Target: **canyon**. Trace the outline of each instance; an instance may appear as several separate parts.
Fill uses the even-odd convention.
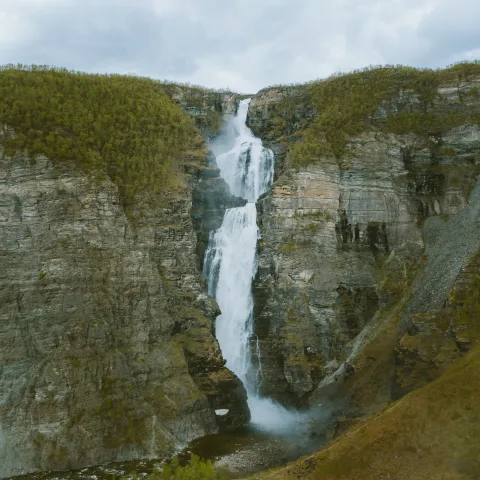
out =
[[[133,208],[124,209],[118,185],[106,176],[98,179],[72,162],[59,163],[43,155],[4,153],[1,138],[17,134],[4,124],[0,133],[0,478],[43,470],[67,470],[108,462],[170,456],[196,438],[234,429],[259,420],[252,399],[262,400],[285,419],[289,412],[328,409],[336,425],[322,433],[342,444],[342,433],[397,401],[411,402],[411,392],[421,392],[475,352],[479,342],[480,156],[480,72],[438,82],[426,91],[406,87],[379,101],[357,131],[348,134],[342,151],[316,150],[312,161],[300,163],[295,155],[297,146],[313,140],[323,148],[322,133],[314,129],[322,112],[311,93],[315,85],[271,87],[249,96],[168,84],[162,86],[168,98],[194,120],[210,151],[201,140],[182,169],[182,184],[156,193],[146,203],[140,193]],[[240,164],[219,149],[222,137],[236,120],[237,130],[248,129],[252,144],[240,146]],[[384,127],[387,123],[403,116],[422,119],[455,117],[455,121],[403,130]],[[235,242],[229,256],[246,268],[246,275],[218,271],[227,254],[224,240]],[[261,162],[263,184],[244,190],[253,160]],[[302,464],[278,475],[308,478],[309,467]],[[230,228],[241,220],[251,232],[246,243]],[[229,287],[218,296],[218,277]],[[462,468],[471,468],[475,461],[463,458]],[[217,277],[210,274],[217,254]],[[240,295],[233,291],[249,278]],[[239,314],[235,324],[221,324]],[[266,153],[254,152],[258,141]],[[473,450],[480,439],[472,437]]]

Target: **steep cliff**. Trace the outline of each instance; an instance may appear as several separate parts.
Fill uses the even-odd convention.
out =
[[[200,87],[164,82],[162,86],[166,94],[173,100],[190,116],[194,119],[197,126],[206,137],[211,137],[216,135],[221,129],[225,115],[234,114],[237,109],[239,100],[246,97],[242,95],[233,92],[220,90],[210,90]]]
[[[193,208],[192,212],[197,238],[197,253],[199,268],[202,269],[205,251],[208,245],[209,234],[220,227],[226,209],[243,205],[246,201],[231,195],[229,187],[221,177],[214,155],[209,151],[207,158],[207,162],[200,173],[199,180],[195,186],[193,193]],[[169,83],[162,84],[165,91],[188,115],[192,117],[207,142],[215,138],[220,132],[227,117],[235,114],[240,100],[247,96],[227,91],[215,91],[193,86]]]
[[[259,272],[255,284],[255,332],[258,337],[260,358],[255,359],[264,370],[260,390],[286,404],[308,405],[312,392],[317,400],[333,385],[354,374],[359,367],[354,361],[365,343],[388,318],[401,316],[400,337],[410,323],[403,317],[441,306],[467,258],[480,247],[477,194],[471,197],[472,188],[476,185],[480,159],[479,96],[480,74],[478,65],[468,64],[437,72],[397,68],[368,70],[302,86],[267,88],[252,99],[248,124],[276,150],[278,163],[277,178],[273,189],[260,200]],[[392,387],[394,372],[385,382],[383,404],[403,393]],[[414,296],[403,314],[404,303],[410,290]],[[388,348],[393,355],[394,340]],[[411,290],[411,282],[420,276]]]
[[[363,419],[348,419],[336,430],[334,440],[329,446],[282,469],[258,476],[265,479],[286,479],[365,480],[375,478],[398,478],[409,480],[445,478],[459,480],[469,479],[474,480],[480,477],[479,451],[480,441],[478,389],[480,370],[480,249],[465,264],[449,292],[445,306],[431,312],[417,315],[414,322],[416,327],[403,334],[396,351],[397,377],[406,389],[416,389],[380,411],[375,411],[375,405],[381,395],[392,347],[396,341],[392,333],[392,325],[388,325],[370,341],[356,360],[365,384],[357,373],[352,375],[344,385],[345,390],[354,391],[354,399],[371,404],[373,414]]]
[[[196,437],[243,424],[250,418],[242,383],[226,368],[213,332],[213,321],[219,310],[207,293],[196,256],[197,242],[193,214],[201,224],[207,211],[192,212],[193,191],[201,190],[202,176],[209,168],[206,150],[198,130],[156,83],[142,79],[75,75],[62,71],[19,72],[6,69],[0,75],[2,89],[0,155],[0,477],[44,469],[66,469],[119,460],[164,456]],[[136,117],[121,106],[114,116],[109,116],[123,98],[128,98]],[[97,136],[111,130],[114,137],[106,140]],[[226,416],[217,416],[214,409],[228,409]],[[147,157],[151,147],[158,157]],[[84,88],[90,98],[77,94]],[[87,123],[97,115],[97,125]]]

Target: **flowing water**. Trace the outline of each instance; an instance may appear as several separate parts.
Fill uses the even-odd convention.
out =
[[[320,416],[315,417],[288,410],[269,398],[261,398],[257,393],[262,377],[260,356],[257,372],[251,361],[250,345],[259,346],[252,337],[253,329],[253,312],[252,281],[257,269],[256,249],[259,232],[256,222],[256,200],[272,185],[274,170],[274,157],[272,151],[263,147],[261,140],[255,137],[246,125],[249,100],[240,101],[237,114],[228,121],[222,134],[210,146],[216,157],[222,176],[230,187],[232,193],[247,200],[245,207],[227,209],[222,225],[217,231],[211,233],[204,263],[204,273],[208,281],[209,293],[217,300],[222,313],[216,320],[216,334],[228,367],[240,378],[246,387],[252,418],[250,426],[233,431],[204,437],[193,442],[179,456],[182,462],[187,461],[191,453],[213,460],[218,467],[227,467],[231,477],[242,476],[283,464],[315,450],[324,442],[323,434],[331,424],[329,412],[323,408]],[[54,479],[77,480],[106,480],[116,476],[132,477],[131,471],[141,476],[152,471],[159,460],[145,460],[97,466],[69,472],[42,472],[25,476],[24,480],[49,480]]]
[[[256,222],[257,215],[255,202],[272,184],[274,173],[274,156],[272,151],[264,147],[260,139],[256,137],[246,125],[247,112],[250,100],[242,100],[239,105],[237,114],[229,120],[225,129],[225,133],[211,144],[211,149],[215,154],[222,178],[227,182],[233,195],[244,198],[248,202],[245,206],[228,209],[225,214],[221,228],[211,233],[204,263],[204,274],[208,281],[209,294],[217,300],[222,313],[216,320],[216,335],[228,368],[240,378],[246,387],[252,418],[252,423],[262,429],[279,431],[291,429],[298,419],[298,414],[289,411],[270,399],[259,397],[257,381],[261,381],[261,371],[253,372],[250,349],[253,327],[253,312],[252,281],[257,269],[256,249],[259,232]]]

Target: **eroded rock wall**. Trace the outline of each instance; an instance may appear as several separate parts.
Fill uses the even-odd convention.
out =
[[[219,428],[244,424],[249,417],[245,391],[239,380],[226,369],[212,326],[219,307],[207,295],[196,257],[197,240],[192,219],[192,191],[200,172],[187,173],[185,184],[127,217],[120,203],[117,188],[109,179],[98,180],[71,165],[60,168],[45,158],[0,158],[0,477],[45,469],[66,469],[119,460],[167,455],[194,438],[216,432]],[[220,420],[214,411],[219,408],[229,409],[229,414]]]
[[[327,156],[318,159],[314,164],[296,169],[289,167],[288,146],[285,137],[267,138],[276,147],[281,159],[276,181],[271,191],[259,200],[259,222],[262,237],[259,243],[259,272],[254,286],[255,308],[255,332],[260,349],[253,349],[257,364],[261,363],[263,374],[260,389],[264,395],[273,396],[288,405],[308,403],[310,393],[336,379],[335,373],[358,345],[359,336],[380,309],[386,307],[405,293],[405,288],[417,271],[425,248],[424,222],[434,216],[445,221],[461,212],[468,205],[471,191],[477,180],[480,157],[480,130],[477,124],[467,124],[452,129],[435,141],[443,147],[432,152],[415,134],[401,135],[382,133],[374,128],[350,140],[348,154],[339,159]],[[252,100],[249,113],[249,124],[257,133],[265,135],[265,126],[277,122],[282,101],[295,102],[299,91],[284,89],[262,92]],[[429,108],[436,109],[479,108],[478,99],[465,104],[460,101],[461,94],[468,86],[441,86],[438,101]],[[310,122],[310,109],[298,99],[296,107],[285,110],[293,113],[282,118],[291,132],[299,130],[303,122]],[[461,267],[462,263],[442,288],[446,295]],[[402,108],[417,108],[415,99],[402,98]],[[380,116],[396,106],[384,104],[376,113]],[[475,252],[475,242],[469,240],[468,252]],[[343,375],[349,376],[349,362],[343,366]]]

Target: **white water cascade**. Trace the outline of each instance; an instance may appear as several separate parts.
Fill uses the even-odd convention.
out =
[[[214,153],[223,178],[228,184],[233,195],[241,197],[249,201],[244,207],[232,208],[226,211],[221,228],[211,233],[204,263],[204,273],[208,281],[209,294],[217,300],[222,313],[216,320],[216,335],[228,368],[240,378],[246,387],[252,418],[252,423],[263,429],[280,431],[292,428],[297,416],[280,405],[267,398],[260,398],[257,391],[259,387],[248,382],[247,374],[252,371],[250,348],[250,341],[253,330],[252,318],[253,312],[252,281],[257,269],[256,247],[259,231],[256,222],[256,207],[255,202],[269,187],[273,181],[274,167],[274,156],[272,151],[263,147],[261,140],[255,136],[245,124],[250,100],[242,100],[239,105],[237,114],[228,121],[224,133],[209,146]],[[261,378],[261,372],[257,372],[256,378]]]

